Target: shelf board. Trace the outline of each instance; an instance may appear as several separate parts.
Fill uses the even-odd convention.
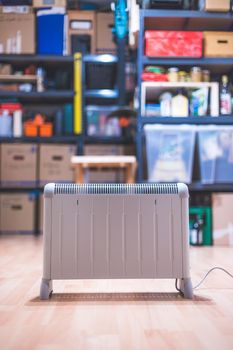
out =
[[[203,184],[199,182],[195,182],[189,185],[188,186],[190,191],[197,191],[216,192],[233,192],[233,183],[228,183],[230,184],[225,183],[223,184],[219,183],[209,184]]]
[[[86,90],[85,93],[85,97],[88,98],[100,98],[113,99],[117,99],[118,97],[118,92],[117,90],[103,89],[93,90],[95,89],[91,90]]]
[[[36,192],[34,191],[38,192],[38,191],[42,192],[44,188],[45,187],[40,186],[40,187],[35,185],[34,187],[24,186],[5,186],[7,187],[0,186],[0,192]]]
[[[228,125],[232,125],[233,123],[233,115],[224,117],[226,116],[213,117],[209,116],[203,117],[141,117],[141,119],[142,125],[147,124],[151,124],[155,123],[162,124],[196,124],[200,125],[207,124]]]
[[[9,143],[8,142],[13,143],[11,142],[18,143],[25,142],[25,143],[29,142],[30,143],[74,143],[77,141],[78,137],[78,135],[76,136],[62,136],[42,137],[25,137],[27,136],[19,137],[0,137],[0,143],[3,142]]]
[[[114,136],[112,137],[108,136],[104,137],[104,136],[99,137],[95,136],[85,136],[84,138],[84,142],[86,142],[88,144],[130,144],[134,143],[134,141],[132,137],[122,137],[124,136],[118,137]]]
[[[233,20],[233,15],[229,12],[225,13],[215,12],[209,12],[193,10],[172,10],[160,9],[162,10],[156,9],[147,9],[145,10],[140,10],[140,14],[144,17],[167,18],[171,17],[172,18],[176,17],[177,18],[183,18],[214,19],[224,19]]]
[[[9,82],[33,82],[37,81],[37,76],[35,75],[15,75],[11,74],[13,75],[0,75],[0,81]]]
[[[34,92],[36,91],[30,92],[9,91],[0,91],[0,98],[13,99],[32,100],[47,100],[51,99],[56,100],[58,99],[60,101],[61,99],[65,100],[74,98],[74,92],[71,90],[56,90],[58,91],[54,91]]]
[[[233,66],[233,57],[226,58],[224,57],[214,57],[208,58],[210,57],[196,58],[170,58],[164,57],[166,58],[157,57],[159,58],[153,57],[143,56],[142,59],[142,63],[146,65],[152,65],[150,64],[161,65],[172,65],[185,66],[202,65],[209,66],[214,65]]]
[[[83,61],[89,63],[87,62],[102,63],[116,63],[118,61],[118,57],[114,55],[110,54],[101,54],[97,55],[84,55],[83,57]]]
[[[0,62],[3,63],[12,63],[19,64],[38,63],[73,63],[74,59],[72,55],[63,56],[59,55],[40,55],[34,54],[36,55],[18,54],[0,54]]]
[[[218,82],[155,82],[143,81],[141,84],[142,87],[149,88],[157,88],[155,89],[162,88],[170,88],[174,89],[181,88],[193,88],[193,89],[205,87],[211,87],[214,85],[218,84]]]

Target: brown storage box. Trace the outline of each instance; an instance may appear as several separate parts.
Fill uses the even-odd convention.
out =
[[[12,73],[12,66],[9,64],[1,64],[0,62],[0,76],[3,75],[11,75]]]
[[[26,54],[35,54],[35,15],[32,13],[25,14],[15,13],[0,13],[0,53],[4,53],[11,54],[9,53]]]
[[[103,144],[99,145],[85,145],[84,150],[84,155],[132,155],[134,154],[134,150],[132,146],[128,145],[106,145]]]
[[[207,11],[212,12],[210,11],[217,12],[226,12],[230,11],[230,0],[205,0],[205,11]]]
[[[213,228],[213,239],[214,245],[233,245],[233,214],[232,210],[233,206],[233,194],[225,193],[212,194],[212,206]]]
[[[37,179],[37,152],[38,148],[36,144],[16,144],[18,143],[9,144],[1,144],[0,149],[0,161],[1,159],[0,176],[1,184],[3,187],[10,186],[35,186]]]
[[[0,233],[35,233],[35,204],[36,198],[34,193],[8,193],[6,194],[1,194],[0,199]]]
[[[40,186],[50,182],[73,182],[73,170],[71,166],[71,156],[76,155],[76,146],[72,145],[66,145],[55,144],[51,145],[40,145],[39,160],[39,180]]]
[[[71,35],[90,35],[91,39],[91,53],[95,55],[96,49],[96,13],[93,11],[86,11],[76,10],[74,11],[68,11],[68,53],[71,54]]]
[[[204,56],[207,57],[233,57],[233,33],[229,32],[204,32]]]
[[[116,46],[113,40],[112,28],[114,24],[114,17],[113,13],[97,13],[97,53],[116,53]]]
[[[99,169],[92,169],[94,170],[87,171],[85,181],[88,182],[92,183],[94,182],[98,183],[119,182],[124,182],[124,170],[122,169],[112,169],[114,170],[106,169],[101,170]],[[84,155],[126,155],[133,154],[133,149],[131,146],[117,145],[86,145],[84,148]]]
[[[66,0],[33,0],[33,7],[36,8],[55,7],[66,7]]]

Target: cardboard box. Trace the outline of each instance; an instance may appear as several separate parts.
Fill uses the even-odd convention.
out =
[[[233,245],[233,217],[232,213],[233,203],[233,194],[229,193],[219,193],[212,195],[212,206],[213,228],[213,239],[214,245]]]
[[[0,76],[3,75],[11,75],[12,73],[12,66],[9,64],[0,64]]]
[[[90,50],[92,54],[96,54],[96,13],[93,11],[87,11],[75,10],[73,11],[68,11],[68,53],[70,54],[72,53],[71,46],[71,36],[74,35],[74,36],[89,35],[90,37]]]
[[[11,53],[18,54],[35,54],[35,15],[32,13],[25,14],[23,13],[0,13],[0,53],[4,53],[11,54]]]
[[[204,37],[204,56],[207,57],[233,57],[233,33],[229,32],[205,32],[203,33]]]
[[[117,182],[115,183],[124,182],[125,176],[124,169],[102,169],[104,170],[96,169],[87,170],[86,175],[85,182],[94,183],[110,183]],[[84,148],[84,155],[129,155],[133,154],[134,149],[130,146],[120,145],[86,145]]]
[[[1,185],[4,187],[13,186],[23,186],[32,187],[36,185],[37,179],[37,156],[38,148],[36,144],[21,144],[13,143],[9,144],[4,142],[0,147],[0,157],[1,161],[0,174]]]
[[[29,13],[33,13],[33,9],[32,6],[24,5],[18,5],[14,6],[0,6],[0,13],[16,13],[20,14],[24,13],[25,14]]]
[[[0,233],[35,233],[35,205],[36,197],[35,193],[8,193],[4,194],[2,193],[0,197]]]
[[[74,178],[73,170],[71,166],[71,162],[70,161],[72,156],[76,154],[76,145],[63,145],[57,144],[47,145],[43,144],[45,145],[40,145],[39,158],[39,181],[40,185],[44,185],[50,182],[73,182]]]
[[[114,144],[110,145],[99,144],[95,145],[85,145],[84,148],[84,155],[134,155],[134,148],[130,145],[116,145]]]
[[[230,11],[230,5],[231,1],[229,0],[205,0],[205,8],[204,6],[205,11],[214,12],[226,12]]]
[[[33,0],[33,7],[36,8],[41,8],[58,7],[66,7],[66,0]]]
[[[103,13],[99,12],[98,14],[97,12],[97,53],[116,53],[117,48],[116,47],[115,43],[113,41],[112,27],[114,26],[114,17],[113,13]]]
[[[202,40],[203,36],[202,32],[182,31],[162,31],[146,30],[145,33],[145,55],[151,57],[202,57]]]

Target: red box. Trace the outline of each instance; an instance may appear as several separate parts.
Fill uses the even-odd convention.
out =
[[[145,55],[152,57],[202,57],[202,48],[203,36],[202,32],[180,31],[145,31]]]

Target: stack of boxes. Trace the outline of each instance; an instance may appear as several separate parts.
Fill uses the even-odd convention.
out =
[[[10,7],[0,7],[0,53],[33,54],[55,54],[59,55],[66,54],[72,54],[78,51],[84,54],[91,53],[116,53],[116,46],[113,41],[111,30],[114,22],[113,13],[109,12],[98,13],[94,11],[66,10],[66,0],[51,0],[48,5],[46,0],[35,0],[33,3],[33,8],[28,6]]]
[[[36,221],[38,214],[38,188],[49,182],[73,182],[73,171],[70,164],[70,159],[72,155],[76,154],[76,148],[74,145],[44,144],[39,145],[30,143],[26,144],[10,143],[4,143],[0,145],[0,180],[1,188],[13,189],[10,193],[5,191],[0,193],[0,232],[5,232],[10,233],[18,231],[26,233],[34,233],[37,228]],[[18,188],[21,190],[14,193],[14,188]],[[40,200],[40,205],[43,203]]]

